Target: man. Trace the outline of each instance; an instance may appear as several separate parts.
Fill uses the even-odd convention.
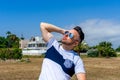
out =
[[[41,22],[40,26],[42,34],[43,40],[47,43],[47,47],[48,49],[46,53],[45,57],[43,61],[41,72],[39,79],[40,80],[70,80],[70,79],[74,73],[75,73],[78,80],[86,80],[85,74],[85,70],[84,67],[83,62],[77,53],[73,51],[73,48],[79,44],[84,38],[84,33],[83,33],[81,28],[78,26],[70,30],[65,30],[58,27],[54,25],[42,22]],[[52,32],[56,32],[62,34],[63,34],[63,37],[61,41],[62,43],[61,46],[51,33]]]

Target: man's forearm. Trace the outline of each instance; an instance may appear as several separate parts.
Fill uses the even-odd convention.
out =
[[[63,34],[64,34],[64,29],[62,29],[54,25],[42,22],[41,21],[40,26],[41,30],[43,39],[45,42],[48,42],[51,37],[52,37],[54,36],[50,33],[53,32],[57,32]]]
[[[63,34],[64,34],[64,32],[65,30],[61,28],[51,24],[47,23],[41,22],[40,26],[42,27],[40,28],[43,28],[47,30],[49,32],[57,32]]]
[[[86,74],[84,73],[79,73],[76,75],[78,80],[86,80]]]

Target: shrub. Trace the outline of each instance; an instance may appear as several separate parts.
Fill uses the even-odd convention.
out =
[[[117,49],[116,47],[116,51],[119,52],[120,52],[120,45]]]
[[[0,49],[0,59],[5,60],[5,51],[2,49]]]
[[[7,49],[0,49],[0,57],[2,60],[9,59],[21,59],[22,57],[22,50],[18,48],[14,48],[10,49],[9,48]]]
[[[98,53],[99,53],[97,49],[91,49],[87,51],[87,56],[90,57],[98,57]]]
[[[104,57],[116,57],[117,55],[117,54],[113,48],[105,48],[102,55]]]
[[[13,55],[14,53],[13,58],[14,59],[21,59],[22,57],[22,50],[17,48],[13,50]]]

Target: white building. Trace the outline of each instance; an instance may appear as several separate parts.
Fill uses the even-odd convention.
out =
[[[29,40],[21,40],[20,43],[20,47],[22,50],[22,54],[25,55],[40,55],[46,52],[46,48],[47,48],[45,43],[42,38],[43,37],[33,37]]]
[[[19,48],[22,49],[26,48],[29,41],[30,40],[20,40],[20,44],[19,42],[20,46]]]

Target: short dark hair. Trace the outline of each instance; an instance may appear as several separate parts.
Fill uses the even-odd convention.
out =
[[[84,39],[84,34],[80,26],[75,26],[77,27],[72,28],[77,31],[79,35],[80,41],[81,43]]]

